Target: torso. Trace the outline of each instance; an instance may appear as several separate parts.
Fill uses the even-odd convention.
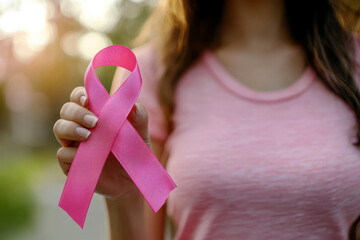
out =
[[[360,150],[352,144],[356,141],[357,125],[355,114],[344,101],[329,90],[310,67],[299,67],[298,72],[292,71],[294,75],[286,78],[271,72],[267,72],[261,82],[282,83],[275,88],[258,88],[249,84],[260,81],[250,77],[250,73],[256,74],[256,68],[262,71],[268,66],[255,66],[242,69],[249,77],[243,77],[240,70],[236,73],[237,68],[225,68],[226,63],[209,51],[205,51],[198,61],[189,68],[181,78],[175,94],[176,109],[174,115],[175,129],[168,135],[165,128],[165,122],[155,94],[157,84],[154,72],[157,66],[153,61],[156,51],[150,48],[144,48],[139,61],[144,78],[143,91],[139,98],[149,111],[149,136],[165,140],[165,149],[169,156],[166,168],[178,187],[170,193],[167,203],[167,214],[176,226],[175,240],[192,239],[200,240],[231,239],[259,240],[265,238],[271,240],[346,240],[349,226],[360,214]],[[360,70],[355,75],[360,87]],[[360,63],[360,48],[357,47],[358,61]]]
[[[343,101],[328,90],[309,67],[293,74],[293,79],[274,91],[255,90],[245,85],[254,81],[248,77],[240,76],[241,82],[225,69],[211,52],[205,52],[201,59],[192,66],[181,79],[176,94],[175,128],[166,142],[166,148],[169,153],[167,170],[179,187],[169,194],[167,208],[168,214],[178,228],[174,239],[240,239],[255,240],[267,236],[267,239],[324,239],[345,240],[349,225],[360,213],[360,151],[352,145],[355,136],[356,124],[354,114]],[[269,71],[263,81],[273,82],[282,77],[280,73],[274,78]]]

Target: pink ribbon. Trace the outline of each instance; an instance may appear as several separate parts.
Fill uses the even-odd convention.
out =
[[[96,54],[90,63],[86,71],[84,80],[89,102],[89,108],[99,119],[87,141],[81,142],[74,158],[58,205],[63,209],[83,228],[88,209],[102,170],[108,156],[111,151],[136,185],[154,212],[158,211],[165,202],[170,192],[177,187],[145,142],[127,119],[127,117],[136,101],[141,89],[142,81],[135,54],[128,48],[117,44],[103,49]],[[94,69],[106,65],[119,66],[131,71],[130,75],[111,97],[96,76]]]

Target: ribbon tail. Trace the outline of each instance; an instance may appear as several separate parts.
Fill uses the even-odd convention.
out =
[[[138,188],[154,212],[157,212],[165,202],[170,192],[177,187],[162,165],[141,137],[128,120],[125,121],[117,137],[111,150]]]
[[[98,143],[101,138],[93,136],[93,138],[89,138],[86,142],[82,142],[79,147],[74,158],[69,172],[64,187],[58,206],[68,213],[69,216],[82,228],[83,228],[90,203],[93,195],[102,170],[107,158],[110,149],[106,149],[97,150],[97,148],[92,146],[102,146]],[[97,133],[93,132],[94,136]]]

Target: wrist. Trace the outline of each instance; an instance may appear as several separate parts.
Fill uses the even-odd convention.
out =
[[[107,209],[110,227],[111,239],[137,239],[141,240],[146,239],[145,231],[144,200],[141,194],[128,194],[118,198],[105,198],[106,202]]]
[[[135,203],[135,204],[143,201],[144,200],[142,195],[138,189],[134,189],[124,193],[118,196],[108,196],[104,195],[104,197],[107,202],[115,204],[115,203],[119,204],[128,203]]]

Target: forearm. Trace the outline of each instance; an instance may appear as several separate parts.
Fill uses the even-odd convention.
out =
[[[110,235],[110,240],[146,240],[147,238],[145,228],[144,203],[142,196],[140,194],[135,196],[127,196],[122,198],[118,200],[111,200],[106,197],[106,202],[109,219]]]

